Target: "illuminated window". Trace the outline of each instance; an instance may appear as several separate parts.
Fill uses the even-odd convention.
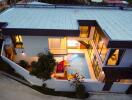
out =
[[[88,38],[86,37],[88,37],[90,33],[89,28],[88,26],[80,26],[80,37]]]
[[[123,50],[117,49],[111,49],[107,62],[107,65],[119,65],[121,59],[125,50],[121,49]]]
[[[104,62],[106,55],[108,51],[108,49],[105,45],[104,43],[100,52],[100,55],[103,62]]]
[[[97,30],[95,30],[94,37],[93,38],[95,45],[97,45],[99,41],[101,38],[101,37]]]
[[[61,47],[61,38],[50,38],[48,39],[49,43],[49,48],[52,49],[60,49]]]
[[[15,44],[16,48],[23,48],[23,44],[22,37],[21,35],[16,35],[15,38]]]
[[[98,79],[99,75],[102,70],[100,66],[99,65],[99,64],[95,55],[94,54],[93,62],[92,60],[92,65],[94,72],[96,78]]]
[[[105,37],[102,31],[103,30],[100,30],[97,26],[96,28],[93,36],[93,40],[97,50],[102,61],[103,63],[105,59],[108,51],[108,48],[106,46],[104,40],[105,42]]]
[[[67,46],[73,48],[79,48],[80,47],[80,43],[76,40],[67,40]]]
[[[22,43],[22,36],[21,35],[17,35],[15,36],[16,40],[16,43]]]

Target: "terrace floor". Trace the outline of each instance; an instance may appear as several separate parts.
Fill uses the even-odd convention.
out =
[[[83,69],[80,70],[82,70],[81,73],[82,74],[87,78],[89,78],[95,80],[96,80],[92,66],[89,58],[87,49],[69,49],[67,50],[68,54],[84,54],[85,57],[84,58],[80,57],[80,59],[78,56],[78,59],[68,62],[70,63],[70,65],[74,66],[73,69],[77,64],[79,69],[79,66],[82,67],[82,64],[84,66]],[[38,59],[38,57],[36,56],[32,56],[32,57],[27,55],[25,54],[27,53],[23,54],[20,52],[19,51],[15,57],[14,61],[17,63],[21,60],[25,60],[28,61],[29,65],[32,61],[37,61]],[[65,57],[61,56],[59,57],[55,56],[56,61],[59,62],[65,59]]]

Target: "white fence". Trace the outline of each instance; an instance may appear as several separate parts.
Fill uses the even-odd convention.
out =
[[[54,82],[55,80],[54,85],[55,89],[54,87],[55,91],[75,91],[75,89],[72,85],[71,87],[71,82],[67,80],[56,80],[55,78]]]
[[[71,81],[63,80],[53,80],[55,81],[51,83],[54,83],[48,87],[50,87],[50,86],[54,87],[55,91],[75,91],[75,87],[70,85],[73,83]],[[85,86],[86,92],[104,92],[102,91],[105,84],[106,83],[98,82],[100,81],[90,80],[90,78],[87,82],[83,82],[84,86]],[[120,83],[114,82],[114,83],[111,88],[109,92],[124,93],[125,93],[127,89],[128,89],[131,84],[129,83]]]
[[[104,86],[104,83],[97,81],[90,81],[82,83],[84,84],[87,92],[101,92]]]
[[[64,80],[55,80],[54,84],[55,90],[56,91],[75,91],[75,87],[71,85],[72,83],[72,81]],[[90,80],[90,78],[87,82],[83,82],[83,83],[85,86],[86,91],[89,92],[101,92],[104,86],[104,83],[96,81]]]
[[[115,82],[114,83],[111,88],[110,91],[111,92],[112,92],[125,93],[126,91],[132,83],[121,83],[117,82],[119,83]]]

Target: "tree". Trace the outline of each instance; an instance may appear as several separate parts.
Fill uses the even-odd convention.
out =
[[[56,64],[56,62],[54,58],[53,59],[53,54],[49,52],[47,54],[41,53],[38,54],[38,58],[39,57],[37,62],[32,62],[31,65],[33,65],[32,70],[30,73],[30,74],[34,75],[39,78],[45,80],[50,79],[51,78],[51,74],[54,70],[54,68]]]

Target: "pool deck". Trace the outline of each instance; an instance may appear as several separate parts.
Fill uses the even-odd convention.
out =
[[[81,53],[85,54],[85,58],[88,65],[89,72],[91,79],[96,80],[97,80],[95,77],[94,73],[90,60],[90,58],[89,58],[87,49],[68,49],[68,53]]]

